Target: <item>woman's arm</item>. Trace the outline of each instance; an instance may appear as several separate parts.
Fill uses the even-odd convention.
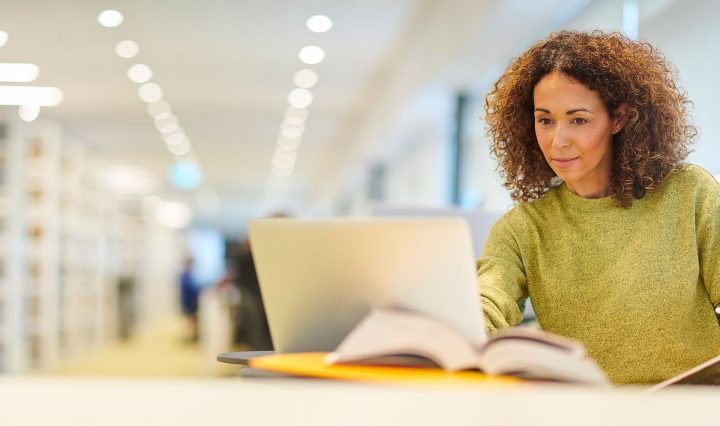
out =
[[[707,290],[713,307],[720,305],[720,185],[710,174],[703,170],[698,188],[696,207],[696,226],[700,272],[702,280]]]
[[[486,328],[490,334],[500,329],[511,327],[521,322],[523,314],[519,306],[528,296],[525,270],[524,269],[519,245],[508,223],[508,215],[505,215],[494,225],[486,242],[482,255],[477,262],[477,277],[484,313]]]

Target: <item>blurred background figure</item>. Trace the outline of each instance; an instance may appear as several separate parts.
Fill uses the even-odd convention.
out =
[[[182,312],[187,319],[188,325],[188,339],[193,342],[197,341],[199,337],[198,320],[198,315],[200,288],[195,281],[192,273],[193,259],[189,257],[184,260],[183,269],[180,278],[180,297]]]
[[[247,344],[250,350],[269,350],[273,348],[264,307],[249,241],[247,241],[239,246],[237,263],[238,273],[237,285],[240,293],[240,303],[235,322],[234,344]]]

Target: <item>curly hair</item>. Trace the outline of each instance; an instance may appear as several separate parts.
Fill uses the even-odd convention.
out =
[[[610,115],[614,118],[620,105],[626,104],[627,120],[622,130],[613,136],[613,163],[611,175],[610,194],[617,206],[630,207],[634,198],[639,199],[660,185],[668,175],[683,168],[683,162],[689,153],[696,130],[689,120],[688,110],[690,103],[685,92],[675,83],[676,71],[655,48],[648,44],[631,40],[619,33],[562,31],[536,43],[512,62],[487,96],[485,103],[488,134],[492,140],[491,154],[498,160],[498,169],[515,201],[532,201],[538,199],[553,186],[559,185],[560,181],[543,156],[534,133],[534,87],[545,76],[556,71],[571,77],[598,93]]]

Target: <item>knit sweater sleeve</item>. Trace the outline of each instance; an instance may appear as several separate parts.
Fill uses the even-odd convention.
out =
[[[511,230],[508,215],[504,215],[493,227],[487,240],[482,254],[477,263],[477,279],[483,307],[486,328],[489,333],[518,324],[523,319],[519,304],[527,298],[527,287],[525,270],[523,264],[519,245]]]
[[[701,170],[702,175],[698,187],[696,202],[696,227],[701,278],[706,288],[713,306],[717,307],[720,303],[720,185],[707,171]]]

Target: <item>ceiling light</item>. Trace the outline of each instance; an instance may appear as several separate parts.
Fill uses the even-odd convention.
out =
[[[279,178],[285,178],[289,177],[292,173],[292,168],[286,169],[282,169],[274,168],[274,166],[271,170],[272,175]]]
[[[163,93],[162,89],[157,84],[153,83],[145,83],[138,89],[138,93],[141,99],[146,102],[151,103],[156,102],[162,99]]]
[[[277,151],[275,156],[273,156],[272,165],[274,169],[285,170],[294,168],[295,163],[296,159],[295,155],[277,155]]]
[[[287,122],[283,122],[281,126],[281,133],[283,137],[291,139],[299,138],[303,133],[305,128],[304,124],[298,125],[294,125]]]
[[[312,46],[307,46],[301,49],[298,55],[301,61],[307,64],[312,65],[317,64],[323,61],[325,56],[325,52],[321,48],[317,46],[311,45]]]
[[[306,89],[301,88],[297,88],[292,90],[288,96],[288,101],[291,106],[297,108],[306,108],[311,104],[313,100],[313,96],[311,92]]]
[[[156,126],[161,133],[166,134],[170,134],[175,132],[179,130],[180,128],[179,124],[177,123],[166,123],[168,124],[163,124],[159,126]]]
[[[8,38],[8,36],[7,32],[3,31],[0,31],[0,47],[4,46],[7,42]]]
[[[303,122],[307,121],[308,115],[308,109],[302,108],[288,107],[285,111],[284,115],[285,119],[289,121],[290,118],[295,118]]]
[[[116,54],[121,57],[128,59],[134,57],[139,53],[139,49],[138,45],[134,42],[130,40],[123,40],[118,43],[115,48]]]
[[[173,144],[167,143],[166,144],[167,149],[173,154],[177,156],[182,156],[189,153],[191,148],[190,142],[186,138]]]
[[[281,137],[278,139],[278,143],[279,147],[286,149],[291,150],[297,149],[300,144],[302,140],[301,138],[297,138],[291,139]]]
[[[98,16],[98,21],[102,26],[107,27],[116,27],[120,25],[123,21],[124,17],[121,13],[115,10],[106,10],[101,12]]]
[[[332,28],[333,23],[331,19],[326,16],[322,15],[315,15],[307,20],[306,25],[310,30],[314,32],[321,33],[326,32]]]
[[[19,117],[24,121],[28,122],[32,122],[39,116],[40,110],[40,106],[33,106],[25,105],[19,107],[18,112]]]
[[[133,166],[126,166],[113,164],[105,167],[97,173],[97,177],[102,185],[123,193],[127,193],[140,194],[149,192],[153,190],[157,187],[157,183],[156,179],[152,173],[145,169]]]
[[[0,63],[0,81],[7,82],[18,82],[25,83],[34,81],[39,76],[39,68],[37,65],[26,63]]]
[[[46,106],[56,106],[63,100],[63,93],[60,89],[53,87],[25,86],[0,86],[0,105],[8,105],[21,106],[25,105]]]
[[[154,118],[160,119],[164,116],[171,114],[171,108],[168,102],[163,100],[162,100],[148,104],[147,109],[149,114]]]
[[[294,81],[297,86],[308,89],[312,87],[316,84],[318,80],[318,76],[316,72],[312,70],[308,69],[303,69],[295,73],[294,77]]]
[[[153,211],[155,220],[161,225],[171,228],[179,229],[187,227],[192,222],[192,211],[186,204],[178,202],[173,202],[161,201]]]
[[[299,118],[294,117],[290,117],[285,119],[285,122],[291,125],[297,126],[304,125],[304,121],[299,119]]]
[[[151,69],[147,65],[143,64],[133,64],[128,70],[128,76],[133,82],[140,83],[146,83],[151,79],[153,74]]]
[[[168,145],[177,145],[183,143],[187,143],[187,138],[183,133],[176,132],[164,135],[165,141]],[[189,147],[189,142],[188,145]]]
[[[168,114],[161,118],[155,118],[155,125],[159,130],[164,126],[169,124],[173,124],[177,126],[178,122],[178,121],[177,117],[172,114]],[[173,133],[171,132],[163,132],[166,133]]]

